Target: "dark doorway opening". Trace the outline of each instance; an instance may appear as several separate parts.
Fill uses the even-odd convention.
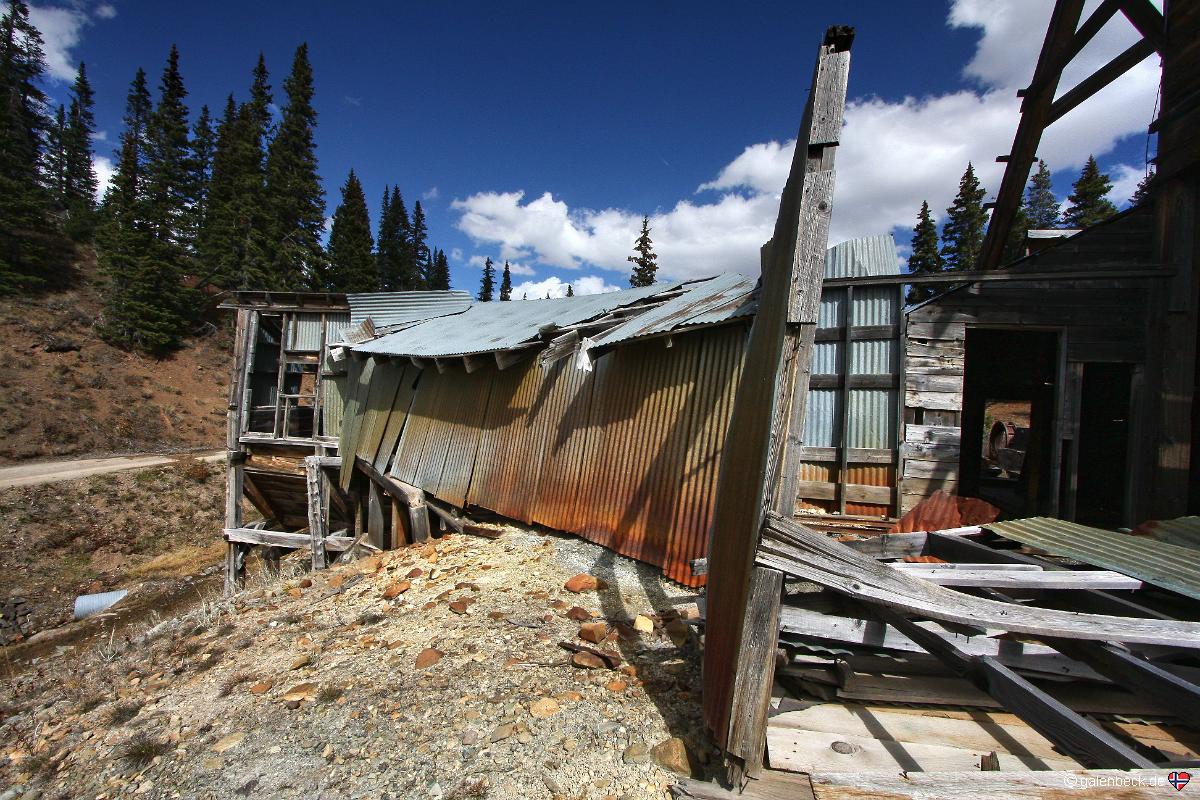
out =
[[[1059,339],[1058,332],[990,329],[968,329],[966,337],[962,429],[960,458],[961,494],[983,498],[1000,508],[1007,517],[1053,514],[1057,488],[1052,484],[1054,425]]]
[[[1084,365],[1080,404],[1079,430],[1077,440],[1078,460],[1075,517],[1081,523],[1114,528],[1127,523],[1126,512],[1132,367],[1128,364],[1106,363],[1089,363]]]

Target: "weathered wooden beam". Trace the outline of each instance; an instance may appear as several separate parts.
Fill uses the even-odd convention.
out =
[[[934,285],[962,284],[986,282],[1024,282],[1133,279],[1158,279],[1169,278],[1176,274],[1175,270],[1158,266],[1146,266],[1140,269],[1131,264],[1130,268],[1109,269],[1042,271],[1008,269],[989,271],[974,270],[970,271],[921,274],[900,274],[824,279],[823,288],[835,288],[847,286]]]
[[[969,680],[1058,746],[1071,757],[1089,766],[1123,768],[1153,768],[1154,763],[1133,750],[1096,723],[1081,716],[1016,673],[992,656],[968,656],[937,632],[915,625],[902,614],[888,607],[876,605],[872,610],[884,620],[939,658],[953,671]]]
[[[226,528],[240,528],[243,522],[242,501],[244,489],[244,468],[245,454],[239,439],[242,426],[243,386],[246,375],[245,363],[249,346],[251,312],[239,308],[236,318],[234,338],[234,361],[227,405],[226,426],[226,489],[224,523]],[[224,584],[224,594],[231,594],[241,585],[243,574],[239,548],[231,542],[226,549]]]
[[[1028,92],[1022,103],[1022,112],[996,202],[979,257],[979,266],[984,270],[998,267],[1043,131],[1047,124],[1046,119],[1064,67],[1063,55],[1070,47],[1082,14],[1083,0],[1059,0],[1054,7]]]
[[[1160,56],[1165,54],[1167,43],[1167,36],[1165,19],[1163,13],[1153,6],[1149,0],[1118,0],[1121,11],[1128,20],[1151,45]]]
[[[762,249],[763,271],[759,310],[752,324],[720,466],[710,546],[709,597],[703,697],[706,722],[727,754],[728,780],[736,786],[761,772],[766,720],[758,711],[767,700],[774,669],[774,647],[749,649],[746,645],[763,632],[754,627],[778,612],[779,592],[768,593],[769,580],[751,581],[762,518],[768,508],[794,513],[799,479],[799,449],[803,444],[803,428],[834,184],[834,154],[841,137],[853,28],[835,27],[828,29],[818,51],[811,87],[771,241]],[[774,640],[775,625],[766,632]]]
[[[1087,664],[1097,672],[1156,705],[1170,710],[1181,720],[1200,720],[1200,687],[1169,671],[1136,655],[1109,643],[1048,638],[1047,643],[1068,657]]]
[[[305,458],[306,497],[309,526],[309,546],[311,550],[311,562],[313,570],[324,569],[328,564],[326,549],[327,520],[326,516],[325,489],[326,478],[321,471],[320,457],[310,456]]]
[[[892,564],[891,566],[907,574],[941,586],[988,587],[1000,589],[1058,590],[1135,590],[1142,587],[1142,581],[1116,572],[1101,570],[1071,571],[1028,571],[985,569],[966,569],[962,568],[942,569],[940,565],[920,564]]]
[[[246,528],[225,529],[224,534],[227,541],[237,543],[266,546],[283,547],[291,549],[308,549],[313,538],[307,533],[295,533]],[[331,551],[345,550],[353,541],[353,537],[345,535],[332,535],[322,539],[324,548]]]
[[[1046,124],[1050,125],[1110,84],[1146,58],[1155,53],[1155,46],[1147,39],[1143,39],[1128,48],[1052,103],[1049,111]]]
[[[487,365],[490,361],[483,355],[464,355],[462,359],[465,371],[469,374],[473,373]]]
[[[374,548],[387,549],[386,525],[383,512],[382,500],[379,485],[373,481],[368,485],[367,511],[366,520],[367,540]]]

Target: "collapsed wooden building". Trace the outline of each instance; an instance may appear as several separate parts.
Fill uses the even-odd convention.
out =
[[[228,433],[227,586],[236,586],[251,547],[311,549],[314,568],[355,545],[381,549],[427,537],[434,526],[464,529],[474,508],[572,533],[660,567],[674,581],[707,588],[703,704],[736,790],[780,767],[831,773],[804,785],[824,798],[862,779],[863,760],[884,771],[954,764],[956,782],[998,794],[1053,785],[1011,776],[1008,769],[1187,766],[1196,756],[1195,738],[1147,739],[1095,714],[1105,701],[1174,729],[1197,719],[1200,587],[1194,580],[1194,524],[1176,523],[1170,541],[1101,531],[1200,510],[1200,464],[1190,456],[1200,417],[1195,408],[1199,148],[1196,137],[1200,13],[1192,3],[1169,2],[1165,16],[1144,0],[1107,1],[1082,24],[1082,0],[1058,0],[1031,86],[977,271],[921,276],[899,274],[890,236],[826,246],[853,31],[831,28],[821,45],[797,150],[758,283],[734,274],[589,297],[514,303],[474,303],[463,293],[336,295],[240,293],[227,304],[239,315]],[[1042,130],[1138,61],[1157,52],[1165,60],[1157,173],[1150,201],[1092,228],[1041,243],[1022,259],[1001,265],[1001,254]],[[806,700],[915,702],[897,687],[917,675],[926,680],[925,701],[1012,711],[998,728],[969,715],[938,731],[930,720],[902,720],[909,736],[946,743],[931,751],[878,729],[886,711],[787,705],[775,667]],[[877,534],[948,493],[996,504],[1010,521],[945,532]],[[1092,77],[1055,99],[1061,70],[1117,14],[1133,22],[1141,41]],[[1017,467],[998,470],[988,457],[984,425],[996,403],[1022,406],[1027,416]],[[851,727],[860,726],[813,750],[833,719]],[[931,299],[906,306],[910,286],[935,288]],[[243,525],[243,496],[265,520]],[[1051,683],[1081,681],[1083,702]],[[881,780],[877,789],[905,797],[903,782]],[[998,762],[1000,777],[967,778]],[[998,451],[1017,450],[1002,426]],[[716,797],[707,787],[685,785],[680,791]]]

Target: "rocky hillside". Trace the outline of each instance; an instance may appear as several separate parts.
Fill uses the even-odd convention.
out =
[[[169,594],[181,579],[199,575],[222,560],[225,546],[220,534],[224,504],[223,468],[188,457],[166,467],[91,477],[84,480],[0,489],[0,535],[7,544],[4,577],[0,587],[0,646],[71,619],[74,598],[79,594],[140,587],[144,596],[159,588]]]
[[[170,358],[158,359],[112,347],[99,338],[95,327],[102,311],[94,265],[83,264],[78,285],[71,290],[34,297],[0,298],[0,408],[0,463],[38,458],[136,452],[157,452],[196,448],[216,448],[222,445],[230,351],[228,325],[214,325]]]
[[[4,692],[0,717],[0,796],[70,797],[223,798],[239,797],[406,798],[664,798],[677,773],[702,772],[716,753],[701,732],[698,653],[687,618],[695,618],[695,597],[636,564],[582,541],[509,527],[498,540],[455,535],[324,571],[258,584],[230,599],[209,601],[188,615],[156,624],[138,635],[112,634],[94,621],[90,640],[0,675]]]

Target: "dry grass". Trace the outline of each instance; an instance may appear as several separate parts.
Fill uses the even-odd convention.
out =
[[[317,701],[321,703],[332,703],[339,699],[344,693],[344,688],[336,685],[329,684],[321,687],[317,695]]]
[[[112,707],[109,712],[108,717],[109,723],[114,726],[122,725],[134,719],[140,713],[140,706],[135,703],[121,703]]]
[[[209,546],[187,546],[157,556],[145,563],[133,565],[126,570],[125,577],[132,579],[141,579],[155,577],[183,577],[196,574],[208,567],[218,563],[224,558],[226,547],[224,541],[215,538]]]
[[[170,752],[171,746],[167,741],[153,737],[144,733],[139,733],[130,738],[120,749],[119,754],[121,759],[139,769],[149,765],[156,758]]]
[[[244,671],[240,671],[228,676],[222,683],[218,695],[220,697],[227,697],[240,685],[248,682],[254,679],[254,674]]]

